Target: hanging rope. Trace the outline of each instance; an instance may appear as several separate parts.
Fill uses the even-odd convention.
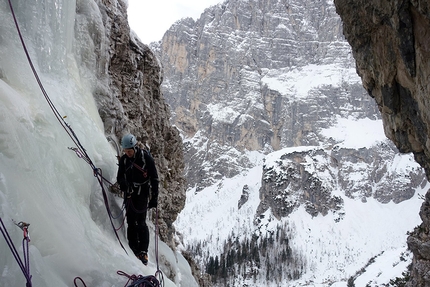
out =
[[[102,191],[103,198],[106,209],[108,213],[111,225],[114,231],[116,237],[120,245],[126,253],[127,254],[128,254],[119,237],[117,230],[118,230],[121,228],[117,229],[115,226],[113,222],[113,218],[111,210],[109,206],[109,203],[107,193],[104,187],[103,180],[102,172],[101,169],[98,169],[96,174],[95,175],[97,178],[101,187]]]
[[[159,233],[158,214],[158,207],[156,207],[156,215],[155,234],[155,241],[154,239],[155,245],[155,253],[157,270],[155,274],[155,277],[158,277],[158,281],[160,282],[160,286],[164,286],[164,277],[162,272],[159,267],[159,253],[158,255],[159,250],[159,246],[158,242],[159,238]]]
[[[109,215],[110,221],[117,239],[124,251],[128,254],[120,239],[116,229],[112,220],[111,214],[107,198],[106,192],[103,185],[103,180],[109,181],[102,176],[101,169],[97,168],[92,161],[73,130],[69,124],[65,121],[63,115],[62,117],[51,100],[44,87],[34,66],[26,46],[12,5],[11,0],[8,0],[9,5],[20,40],[30,66],[34,76],[47,102],[55,116],[58,121],[64,129],[74,143],[75,143],[76,147],[69,149],[74,150],[78,157],[84,159],[91,167],[95,176],[99,182],[102,190],[105,206]]]
[[[2,220],[0,216],[0,225],[1,223],[0,229],[6,241],[20,268],[26,279],[26,287],[32,287],[31,279],[32,277],[30,273],[29,254],[29,245],[30,239],[28,229],[29,224],[24,222],[14,223],[23,230],[24,236],[22,243],[23,252],[24,260],[22,260],[12,241]]]

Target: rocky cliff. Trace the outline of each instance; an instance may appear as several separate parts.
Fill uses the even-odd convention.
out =
[[[172,120],[187,139],[185,156],[186,162],[195,163],[187,167],[187,181],[200,189],[225,176],[232,177],[244,167],[252,165],[242,152],[246,150],[263,150],[267,152],[288,146],[315,145],[324,140],[318,131],[331,125],[339,115],[354,107],[354,116],[361,118],[376,115],[376,106],[365,94],[355,74],[349,47],[341,33],[341,23],[333,5],[324,1],[235,1],[231,0],[207,9],[196,22],[190,18],[179,21],[166,32],[160,44],[151,46],[159,57],[163,66],[165,77],[163,89],[166,99],[172,109]],[[219,154],[234,155],[234,162],[226,162]],[[316,81],[317,77],[327,77],[322,82]],[[297,77],[301,80],[295,83],[290,82]],[[277,81],[281,86],[271,84]]]
[[[363,85],[368,92],[375,100],[381,113],[386,134],[402,152],[413,152],[417,162],[423,166],[428,178],[430,174],[430,143],[429,139],[430,115],[430,88],[428,81],[430,75],[429,62],[430,1],[360,1],[334,0],[337,10],[342,19],[344,28],[344,34],[351,45],[353,53],[357,66],[357,71],[362,79]],[[419,213],[423,221],[408,238],[408,244],[414,255],[412,277],[409,286],[430,286],[430,280],[428,276],[430,269],[430,254],[428,249],[430,222],[430,197],[428,193]]]
[[[182,141],[176,128],[172,127],[169,121],[170,113],[160,89],[163,78],[159,63],[152,51],[132,34],[128,25],[126,11],[127,7],[124,1],[102,0],[97,2],[98,8],[85,1],[77,1],[76,11],[75,34],[76,39],[82,37],[87,34],[79,32],[87,30],[92,31],[92,38],[86,40],[95,49],[93,54],[84,53],[88,47],[76,47],[77,53],[81,58],[82,63],[92,63],[91,69],[98,77],[93,80],[99,83],[93,93],[98,105],[100,114],[105,126],[106,134],[113,136],[119,141],[122,136],[129,132],[133,133],[139,141],[148,145],[155,160],[159,172],[160,182],[160,222],[161,238],[171,246],[174,246],[172,235],[174,231],[172,224],[185,202],[185,180],[183,176],[183,154]],[[96,9],[101,15],[102,22],[97,19],[89,20]]]
[[[305,148],[301,151],[287,151],[281,155],[276,164],[264,166],[261,190],[261,203],[256,214],[262,214],[270,207],[273,215],[278,218],[286,217],[294,211],[298,206],[303,205],[308,213],[313,216],[326,215],[330,212],[337,213],[340,221],[346,212],[342,197],[337,191],[341,190],[349,198],[356,198],[366,203],[369,198],[374,198],[383,203],[399,203],[412,197],[419,186],[425,186],[426,182],[423,172],[419,167],[413,167],[405,171],[401,171],[391,168],[397,165],[398,158],[393,144],[382,142],[375,145],[358,149],[341,147],[337,146],[331,149],[311,147]]]
[[[332,126],[341,118],[352,117],[356,119],[372,118],[376,119],[380,117],[377,107],[363,89],[356,76],[349,46],[341,34],[341,22],[333,4],[325,2],[303,1],[231,1],[207,9],[196,22],[190,18],[179,21],[166,32],[160,44],[154,44],[153,48],[161,60],[165,73],[164,92],[173,112],[172,120],[186,138],[185,151],[188,184],[199,190],[224,177],[231,177],[237,174],[244,168],[252,166],[244,151],[258,150],[265,153],[287,147],[328,145],[331,149],[337,143],[322,132]],[[343,154],[337,158],[347,161],[361,158],[372,171],[383,159],[373,155],[396,152],[391,145],[373,147],[366,152],[339,149],[331,152]],[[393,199],[398,203],[402,195],[394,195],[397,199],[381,195],[391,192],[381,185],[378,198],[384,203]],[[380,180],[368,177],[369,186],[361,186],[363,195],[374,196],[369,185]],[[348,175],[345,171],[342,187],[352,195],[360,188],[356,187],[351,190],[347,183]],[[407,192],[399,187],[399,192]]]

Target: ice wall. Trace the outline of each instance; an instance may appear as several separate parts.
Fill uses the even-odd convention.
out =
[[[74,277],[80,276],[88,286],[124,286],[127,279],[116,274],[117,269],[130,274],[154,274],[156,270],[154,248],[154,237],[152,233],[150,247],[150,264],[146,268],[132,255],[124,235],[124,228],[119,231],[120,238],[127,250],[128,254],[122,249],[115,236],[103,202],[101,189],[89,165],[68,148],[75,146],[48,105],[32,73],[17,32],[8,2],[0,1],[0,215],[16,247],[21,252],[22,232],[11,220],[30,222],[30,268],[33,286],[72,286]],[[74,47],[78,46],[80,52],[93,53],[90,43],[76,41],[74,37],[75,1],[37,0],[33,1],[15,0],[12,2],[26,45],[44,88],[58,111],[72,128],[95,165],[102,170],[105,177],[113,182],[116,174],[116,153],[106,139],[96,105],[91,92],[96,84],[91,66],[75,60]],[[5,241],[0,237],[0,286],[25,286],[25,279]],[[167,260],[172,270],[168,274],[177,274],[173,281],[197,286],[185,262],[178,264],[178,255],[160,242],[160,251]],[[120,213],[121,199],[110,196],[111,207],[114,214]],[[91,1],[85,6],[93,8],[95,14],[92,21],[100,20],[96,3]],[[165,277],[166,286],[174,286],[173,282]],[[122,221],[116,220],[116,225],[120,226]]]

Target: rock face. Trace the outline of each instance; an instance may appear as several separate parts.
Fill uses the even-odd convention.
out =
[[[84,53],[84,49],[77,52],[84,63],[93,63],[92,69],[96,70],[98,86],[93,92],[98,105],[100,115],[104,123],[106,134],[113,136],[119,141],[122,136],[129,132],[135,134],[138,140],[149,145],[158,169],[160,180],[160,194],[159,199],[160,209],[160,234],[163,241],[174,247],[173,237],[174,229],[172,224],[185,202],[185,180],[183,176],[183,152],[182,141],[176,128],[172,127],[169,121],[170,113],[160,90],[160,86],[163,78],[158,61],[150,49],[131,34],[127,19],[125,1],[116,1],[103,0],[97,2],[98,8],[88,1],[77,1],[76,8],[75,37],[78,38],[85,34],[79,32],[86,29],[93,32],[93,37],[87,42],[94,47],[95,54]],[[88,16],[98,9],[104,23],[98,23],[95,18],[91,23]]]
[[[336,192],[340,190],[349,198],[359,198],[362,202],[366,202],[368,198],[376,198],[379,202],[386,203],[391,201],[398,203],[411,198],[414,194],[417,187],[426,183],[423,172],[420,168],[413,168],[405,172],[403,176],[399,176],[398,172],[391,167],[396,165],[396,153],[393,144],[381,143],[373,147],[356,149],[344,148],[337,146],[332,149],[310,147],[302,151],[284,152],[274,165],[264,165],[261,193],[261,203],[256,214],[262,214],[270,207],[274,216],[278,218],[286,217],[300,205],[305,206],[307,212],[314,217],[319,214],[326,215],[331,211],[335,212],[341,219],[344,212],[343,199]]]
[[[167,31],[161,42],[152,46],[162,63],[165,76],[163,92],[172,110],[172,120],[188,140],[185,144],[185,160],[191,163],[187,168],[187,181],[199,190],[226,176],[231,177],[238,173],[241,169],[252,165],[242,153],[246,150],[263,150],[267,152],[289,146],[318,145],[323,139],[318,130],[328,127],[335,121],[337,116],[350,111],[351,106],[357,107],[354,115],[359,118],[372,117],[377,113],[376,105],[367,97],[356,77],[348,44],[341,35],[341,22],[332,4],[325,1],[254,1],[226,1],[205,11],[197,21],[190,18],[179,21]],[[331,81],[329,77],[324,83],[316,83],[315,78],[321,75],[309,76],[318,65],[323,73],[337,70],[339,80]],[[280,89],[270,86],[273,81],[287,81],[299,76],[303,76],[297,85],[289,83]],[[221,155],[227,155],[236,160],[226,163]],[[301,92],[306,85],[309,92]]]
[[[333,126],[339,118],[353,117],[357,119],[376,118],[380,116],[376,105],[363,89],[353,67],[348,44],[341,34],[341,22],[333,4],[322,1],[235,1],[231,0],[207,9],[196,22],[190,18],[179,21],[168,30],[161,41],[152,47],[161,60],[166,78],[162,89],[173,112],[172,120],[185,137],[185,159],[188,164],[186,172],[189,185],[195,187],[197,191],[224,177],[232,177],[245,168],[252,166],[244,151],[259,151],[268,152],[286,147],[327,145],[332,147],[336,144],[321,131]],[[379,182],[383,171],[374,169],[382,159],[378,154],[396,153],[392,146],[379,146],[363,152],[343,149],[333,150],[332,153],[341,153],[345,161],[363,157],[374,176],[369,176],[367,185],[351,187],[348,179],[348,171],[343,171],[345,178],[340,175],[341,186],[352,195],[357,196],[356,191],[363,188],[362,197],[375,196],[382,202],[401,201],[402,195],[388,195],[389,187],[380,185],[379,189],[388,189],[377,194],[370,191],[373,182]],[[411,192],[401,188],[404,198],[411,197]],[[324,78],[319,84],[317,78]]]
[[[334,0],[337,10],[344,24],[344,34],[351,45],[357,66],[357,70],[362,79],[364,87],[375,100],[382,115],[386,135],[391,139],[401,152],[413,152],[416,160],[425,170],[428,179],[430,175],[430,143],[429,138],[430,116],[430,88],[428,81],[430,74],[429,63],[430,55],[429,36],[430,26],[430,1],[360,1]],[[428,231],[430,227],[430,197],[428,194],[419,214],[424,222],[408,237],[408,243],[414,255],[412,274],[409,286],[430,286],[430,280],[427,274],[430,270],[430,254],[427,247],[429,243]]]

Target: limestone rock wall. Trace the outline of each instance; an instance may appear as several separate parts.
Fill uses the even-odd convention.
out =
[[[339,190],[343,190],[348,198],[357,198],[364,202],[373,197],[380,202],[387,203],[391,201],[398,203],[413,197],[417,188],[427,183],[424,176],[424,171],[418,166],[409,170],[401,177],[393,168],[397,159],[394,144],[387,142],[382,142],[374,146],[357,149],[347,148],[337,146],[331,149],[315,148],[310,147],[302,152],[285,152],[274,165],[264,166],[262,184],[260,195],[261,202],[257,211],[257,215],[261,215],[270,207],[274,216],[278,218],[286,217],[300,205],[305,206],[307,212],[313,216],[320,214],[325,215],[330,211],[336,212],[341,219],[345,212],[342,197],[335,194]]]
[[[90,1],[78,0],[76,8],[75,38],[83,37],[84,33],[79,32],[86,29],[92,31],[92,37],[86,41],[94,49],[94,53],[85,53],[87,47],[79,51],[80,47],[75,47],[77,55],[81,56],[81,61],[95,71],[97,75],[97,86],[93,92],[100,114],[105,126],[106,134],[115,137],[118,143],[123,135],[129,132],[135,134],[138,140],[149,145],[157,166],[160,178],[159,215],[160,233],[162,240],[173,247],[173,222],[185,203],[185,180],[183,174],[183,150],[182,141],[176,128],[169,123],[170,113],[160,89],[163,78],[159,62],[151,50],[130,33],[126,11],[127,7],[125,1],[103,0],[95,1],[96,5]],[[89,17],[93,12],[100,13],[102,21]]]
[[[430,178],[430,142],[429,138],[430,118],[430,87],[429,83],[430,71],[430,1],[410,0],[387,1],[345,0],[334,0],[337,11],[343,22],[344,35],[352,47],[353,55],[356,60],[358,74],[362,79],[363,85],[368,92],[375,100],[382,115],[386,135],[391,139],[401,152],[413,152],[416,160],[422,165],[426,172],[427,178]],[[430,197],[428,193],[419,214],[424,222],[408,237],[408,244],[414,255],[412,274],[408,286],[430,286],[430,279],[428,275],[430,268],[430,254],[428,250],[430,222]]]
[[[189,165],[186,170],[188,182],[199,190],[224,177],[231,177],[239,173],[241,169],[252,165],[242,152],[256,150],[268,152],[286,147],[306,145],[317,145],[324,140],[319,131],[332,125],[338,116],[353,112],[357,118],[372,117],[377,113],[376,105],[366,94],[359,81],[353,82],[346,76],[338,83],[316,88],[303,97],[293,88],[286,87],[280,92],[267,85],[267,81],[288,74],[302,73],[304,77],[308,74],[306,68],[319,66],[336,67],[345,76],[353,67],[353,61],[348,44],[341,33],[341,22],[333,4],[325,1],[301,0],[258,0],[246,1],[230,0],[207,9],[196,22],[191,18],[179,20],[165,34],[161,42],[152,46],[161,61],[166,79],[162,85],[166,100],[172,109],[172,121],[181,131],[188,142],[185,146],[185,159]],[[227,162],[219,154],[230,156],[235,160]]]

